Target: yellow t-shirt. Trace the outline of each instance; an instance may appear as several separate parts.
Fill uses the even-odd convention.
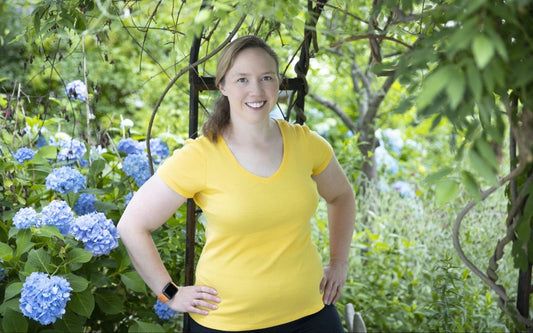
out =
[[[333,156],[333,150],[327,141],[304,126],[290,124],[283,120],[277,120],[283,139],[283,158],[279,169],[269,177],[262,177],[250,173],[239,164],[222,138],[215,144],[204,137],[189,141],[160,167],[157,172],[164,182],[179,194],[194,199],[205,215],[206,221],[205,233],[206,241],[196,269],[196,285],[207,285],[216,289],[221,300],[218,308],[206,316],[191,314],[192,318],[201,325],[211,328],[230,331],[259,329],[286,323],[317,312],[324,307],[319,287],[323,272],[321,257],[311,239],[311,228],[310,219],[317,209],[318,195],[316,184],[311,177],[323,171]]]

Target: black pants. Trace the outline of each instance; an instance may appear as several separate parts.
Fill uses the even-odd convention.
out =
[[[249,331],[243,331],[241,332],[266,333],[283,333],[287,332],[300,333],[343,333],[344,331],[339,315],[334,305],[326,305],[323,309],[316,313],[282,325],[261,329]],[[226,331],[211,329],[200,325],[190,318],[190,333],[221,333]]]

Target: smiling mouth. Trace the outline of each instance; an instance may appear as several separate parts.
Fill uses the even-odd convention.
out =
[[[266,101],[262,101],[260,102],[255,102],[245,103],[248,107],[256,109],[259,108],[263,107],[266,103]]]

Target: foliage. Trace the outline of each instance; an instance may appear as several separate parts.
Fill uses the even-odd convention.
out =
[[[168,317],[163,308],[153,308],[154,299],[132,268],[123,246],[96,257],[73,234],[44,222],[25,229],[16,228],[51,210],[52,201],[63,200],[79,216],[97,211],[116,224],[131,193],[146,180],[150,164],[135,144],[144,139],[150,116],[158,115],[152,129],[174,149],[186,138],[189,89],[186,75],[192,38],[202,33],[199,74],[211,76],[214,72],[213,54],[241,18],[238,34],[255,33],[265,37],[280,53],[283,74],[291,78],[303,35],[307,1],[137,1],[110,2],[92,1],[20,0],[0,5],[1,49],[0,105],[2,112],[0,207],[3,223],[0,229],[1,324],[4,330],[38,331],[44,328],[23,316],[18,304],[23,281],[35,271],[65,278],[73,288],[63,317],[45,328],[60,331],[174,331],[180,327],[179,320],[164,322],[157,317]],[[372,206],[360,206],[360,232],[356,235],[347,292],[341,303],[352,302],[363,312],[369,327],[378,330],[505,330],[491,294],[479,284],[443,248],[449,244],[451,218],[459,208],[455,204],[443,212],[440,205],[460,197],[463,189],[480,201],[480,187],[498,181],[498,149],[505,141],[505,128],[511,125],[520,148],[515,166],[526,169],[523,162],[528,160],[531,140],[531,1],[478,0],[474,1],[367,1],[329,1],[317,28],[317,44],[326,47],[313,48],[309,90],[336,102],[360,130],[365,124],[382,148],[362,155],[360,147],[370,139],[343,126],[336,116],[329,116],[318,102],[308,101],[308,124],[333,142],[353,184],[361,177],[361,165],[371,157],[379,157],[379,196],[360,198]],[[178,282],[183,280],[184,213],[179,210],[154,236],[164,262]],[[48,176],[56,169],[69,165],[88,179],[78,192],[59,193],[46,186]],[[518,267],[530,253],[530,208],[516,227],[518,238],[513,251]],[[468,229],[461,240],[467,244],[479,242],[487,250],[498,236],[481,224],[481,234]],[[317,219],[319,248],[327,249],[325,217]],[[382,102],[378,117],[365,117],[364,102]],[[215,94],[207,93],[201,95],[204,119]],[[518,185],[530,191],[525,173],[520,174]],[[34,213],[14,218],[24,207],[32,207]],[[501,280],[511,275],[506,262],[502,264]],[[457,149],[456,160],[448,150],[447,137]],[[139,157],[129,151],[125,139],[131,139]],[[473,253],[476,263],[489,256]],[[496,221],[488,212],[480,221]],[[394,149],[398,137],[403,141],[402,149]],[[171,92],[160,101],[166,86]],[[391,72],[400,80],[391,84]],[[385,312],[392,314],[381,318],[375,314]]]
[[[75,157],[70,149],[70,158],[61,158],[64,145],[53,144],[61,140],[65,142],[77,142],[75,148],[81,142],[65,133],[48,131],[47,127],[59,126],[62,121],[43,121],[16,113],[13,119],[2,119],[5,125],[0,149],[2,154],[1,166],[2,186],[1,206],[3,223],[0,227],[0,255],[2,270],[2,283],[0,287],[0,324],[3,331],[37,331],[45,328],[56,331],[81,331],[85,330],[124,331],[131,327],[146,331],[180,328],[180,321],[168,322],[170,315],[159,308],[152,308],[156,301],[133,268],[124,247],[118,243],[115,225],[125,206],[128,197],[138,186],[133,178],[125,174],[123,162],[128,156],[114,148],[119,142],[104,148],[83,143],[82,155]],[[172,218],[169,222],[174,228],[156,231],[153,236],[159,246],[183,240],[184,218]],[[169,270],[179,282],[181,278],[182,255],[179,248],[174,245]],[[34,153],[23,159],[16,159],[22,146]],[[161,161],[168,156],[168,147],[157,160]],[[58,170],[62,170],[63,174],[50,178]],[[139,148],[147,145],[137,142]],[[23,123],[22,130],[15,129]],[[155,148],[153,152],[162,152]],[[135,153],[146,153],[142,150]]]
[[[472,199],[458,215],[455,225],[457,229],[453,236],[456,250],[467,266],[487,283],[502,299],[501,308],[527,327],[533,327],[533,322],[513,309],[505,289],[501,289],[496,283],[499,277],[496,271],[506,245],[512,243],[513,260],[516,267],[526,272],[533,257],[531,242],[533,207],[526,199],[531,196],[531,161],[533,157],[533,132],[531,91],[533,84],[532,68],[533,64],[533,24],[533,1],[480,0],[445,2],[434,10],[431,17],[434,32],[423,37],[413,50],[403,57],[398,72],[402,83],[410,86],[411,93],[419,89],[419,93],[407,95],[404,102],[417,108],[421,116],[432,116],[436,125],[445,117],[453,124],[457,148],[456,159],[428,179],[436,188],[438,202],[446,202],[458,195],[461,189],[466,190]],[[475,204],[491,195],[497,188],[509,185],[507,228],[504,238],[496,242],[492,265],[486,274],[482,272],[463,253],[459,239],[459,228],[462,220]],[[507,173],[501,169],[502,147],[506,147],[506,137],[510,140],[511,171]],[[519,293],[524,295],[531,282],[524,281]],[[422,83],[418,84],[421,75],[425,76]]]
[[[444,332],[477,331],[506,332],[513,329],[513,325],[498,308],[497,300],[487,286],[460,263],[459,258],[453,254],[453,246],[448,240],[452,234],[451,226],[455,217],[455,210],[463,204],[464,198],[455,199],[445,208],[419,196],[414,199],[402,197],[397,191],[382,192],[375,188],[365,196],[357,197],[359,216],[351,252],[350,272],[344,294],[339,303],[339,311],[343,310],[341,305],[351,302],[362,316],[369,331],[398,331],[409,332],[432,331]],[[498,195],[486,202],[466,221],[467,225],[463,238],[468,252],[477,263],[486,263],[491,253],[490,247],[494,239],[504,230],[505,211],[504,192],[499,190]],[[503,263],[501,283],[513,291],[517,273],[508,259]],[[325,215],[319,215],[318,225],[326,229]],[[361,216],[370,209],[377,209],[370,212],[366,221]],[[375,206],[368,204],[372,200],[379,200],[379,204]],[[478,221],[486,222],[480,225]]]

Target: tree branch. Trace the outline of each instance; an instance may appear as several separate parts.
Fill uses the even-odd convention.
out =
[[[322,105],[333,111],[343,122],[354,134],[357,132],[357,127],[347,114],[334,102],[332,101],[326,100],[313,93],[310,93],[309,96]]]
[[[352,41],[364,39],[382,39],[389,40],[395,42],[404,46],[410,50],[414,47],[404,42],[392,37],[382,35],[370,34],[364,34],[366,35],[362,35],[352,36],[336,42],[331,44],[330,47],[337,47],[345,43]]]

